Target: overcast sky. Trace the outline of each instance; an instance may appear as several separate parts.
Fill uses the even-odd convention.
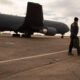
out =
[[[0,13],[4,13],[9,14],[18,15],[25,16],[27,4],[28,1],[33,2],[40,3],[43,7],[44,19],[54,20],[63,22],[67,24],[68,25],[70,25],[73,21],[73,19],[75,16],[80,18],[80,0],[75,1],[77,0],[0,0]],[[80,25],[80,20],[79,23]]]

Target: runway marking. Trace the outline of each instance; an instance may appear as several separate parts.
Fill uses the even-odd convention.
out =
[[[35,58],[46,56],[55,54],[62,53],[67,51],[69,50],[65,50],[57,52],[56,52],[44,54],[39,55],[31,56],[20,58],[12,59],[8,60],[0,61],[0,65],[2,63],[6,63],[10,62],[23,60]]]

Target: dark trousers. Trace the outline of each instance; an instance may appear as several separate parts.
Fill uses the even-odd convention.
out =
[[[76,38],[79,40],[77,36],[75,37],[70,37],[71,39],[69,47],[69,54],[73,53],[72,52],[72,48],[74,47],[74,41],[72,41]],[[80,53],[79,42],[76,47],[77,51],[77,54],[80,55]],[[75,44],[76,44],[76,43],[75,42]]]

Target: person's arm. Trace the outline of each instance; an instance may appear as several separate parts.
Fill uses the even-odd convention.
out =
[[[78,31],[78,24],[77,23],[73,23],[72,25],[71,23],[71,36],[75,37],[76,35],[77,37]]]
[[[76,37],[77,35],[79,30],[78,25],[79,24],[75,23],[75,30],[74,30]]]

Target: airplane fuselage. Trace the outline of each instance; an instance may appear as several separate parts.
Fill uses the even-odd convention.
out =
[[[37,3],[28,2],[27,9],[27,11],[25,17],[17,16],[10,15],[6,14],[0,14],[0,31],[13,31],[17,34],[19,32],[23,33],[26,35],[24,36],[31,37],[31,35],[35,32],[43,33],[43,34],[47,35],[52,36],[56,34],[60,34],[64,35],[65,33],[69,31],[69,29],[67,25],[63,23],[59,22],[52,21],[46,20],[43,19],[43,14],[42,5],[41,5]]]
[[[14,15],[0,14],[0,31],[16,31],[18,28],[23,25],[23,23],[25,19],[25,17],[21,17],[21,16],[13,16]],[[60,22],[50,21],[49,20],[45,20],[43,21],[44,26],[42,26],[42,28],[41,28],[42,30],[35,30],[36,27],[35,26],[33,27],[34,30],[35,30],[35,32],[45,33],[44,34],[49,35],[50,34],[50,35],[53,35],[57,33],[57,34],[63,34],[66,33],[69,29],[68,26],[65,24]],[[44,32],[43,29],[47,29],[47,31],[48,33]],[[27,26],[26,26],[26,29],[27,29]],[[20,31],[18,31],[19,33]],[[37,27],[38,28],[38,26]],[[34,27],[35,27],[35,28]],[[53,31],[53,32],[52,32]],[[27,33],[27,32],[26,33]]]

